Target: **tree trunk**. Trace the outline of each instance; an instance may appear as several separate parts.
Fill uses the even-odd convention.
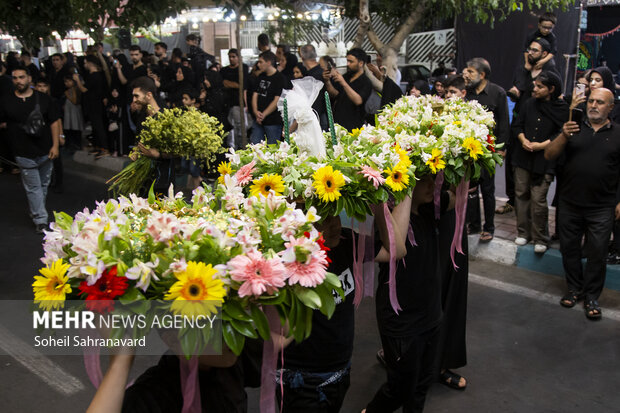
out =
[[[363,42],[370,27],[371,19],[368,4],[369,0],[360,0],[360,8],[359,17],[360,23],[357,34],[354,41],[353,48],[357,48],[362,46]]]

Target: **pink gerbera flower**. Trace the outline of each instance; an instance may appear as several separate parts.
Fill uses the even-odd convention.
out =
[[[239,185],[244,186],[249,183],[252,179],[252,175],[255,170],[254,167],[257,161],[253,160],[252,162],[241,167],[235,174],[235,176]]]
[[[364,175],[364,177],[368,179],[373,184],[376,189],[385,182],[385,178],[383,177],[381,172],[369,166],[363,166],[361,171],[359,173]]]
[[[230,260],[228,264],[231,269],[230,273],[233,280],[242,283],[238,293],[240,297],[251,295],[259,296],[266,292],[271,295],[278,291],[278,288],[285,286],[286,270],[279,258],[265,259],[260,252],[255,250],[243,255],[239,255]]]
[[[326,269],[328,265],[326,251],[320,250],[312,254],[308,263],[301,263],[296,261],[284,265],[289,276],[288,281],[289,285],[299,284],[304,287],[308,287],[313,288],[322,283],[325,279]]]

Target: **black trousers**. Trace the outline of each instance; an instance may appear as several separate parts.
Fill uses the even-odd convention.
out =
[[[350,385],[350,375],[348,374],[341,378],[338,382],[322,386],[320,393],[317,387],[325,382],[318,378],[313,378],[305,377],[303,383],[299,387],[292,388],[288,385],[284,385],[283,402],[283,412],[314,413],[339,413],[347,391]],[[276,389],[277,393],[278,402],[282,401],[282,394],[279,384]]]
[[[512,154],[512,147],[507,145],[506,150],[506,155],[504,159],[505,177],[505,189],[508,199],[507,203],[514,207],[515,203],[515,185],[514,172],[511,160]]]
[[[435,360],[439,336],[439,328],[437,327],[422,334],[410,337],[398,338],[381,335],[381,339],[386,363],[387,377],[387,382],[383,384],[366,408],[366,413],[387,413],[392,412],[402,406],[404,413],[423,412],[427,392],[436,376],[435,367]]]
[[[484,216],[485,220],[483,230],[492,234],[494,233],[495,198],[495,189],[494,176],[491,176],[487,170],[482,169],[480,178],[478,182],[482,195],[484,211]],[[468,219],[470,227],[476,229],[481,228],[480,208],[476,190],[476,193],[470,195],[468,201]]]
[[[560,200],[560,209],[559,213],[560,223],[559,229],[560,245],[567,284],[569,290],[584,293],[586,300],[597,300],[603,288],[606,274],[606,261],[608,244],[614,221],[614,207],[590,208],[577,207]],[[586,261],[585,270],[581,261],[582,256],[582,240],[585,234],[586,241],[583,251]]]

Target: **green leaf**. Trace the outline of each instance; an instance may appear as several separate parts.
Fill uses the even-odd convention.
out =
[[[270,340],[270,330],[268,321],[265,315],[261,309],[255,304],[251,304],[250,307],[253,322],[259,334],[263,340]]]
[[[304,305],[310,308],[315,309],[319,309],[321,306],[321,299],[317,293],[313,290],[302,287],[295,289],[295,294]]]
[[[231,350],[235,355],[239,356],[244,346],[245,340],[245,336],[236,331],[230,323],[224,322],[222,326],[222,331],[224,340],[226,344]]]
[[[156,199],[154,191],[154,187],[155,181],[153,181],[150,187],[148,194],[148,201],[150,205],[154,204]]]
[[[259,338],[254,328],[250,322],[241,321],[233,318],[230,322],[234,329],[245,336],[251,338]]]
[[[228,300],[224,306],[224,311],[230,316],[234,319],[245,321],[250,321],[251,317],[246,313],[244,309],[241,305],[237,300]]]
[[[328,285],[324,283],[316,287],[315,290],[319,295],[321,299],[322,305],[320,311],[329,318],[332,316],[336,306],[332,290]]]
[[[326,282],[334,287],[341,287],[341,283],[340,280],[337,275],[334,274],[330,272],[328,272],[326,273],[325,282]]]

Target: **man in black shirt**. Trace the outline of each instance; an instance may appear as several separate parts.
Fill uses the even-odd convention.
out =
[[[259,76],[257,85],[252,97],[254,114],[256,119],[253,125],[251,137],[251,143],[255,144],[265,140],[266,135],[268,144],[276,144],[281,138],[283,122],[281,117],[277,109],[277,104],[285,84],[285,78],[276,68],[276,56],[270,51],[265,51],[260,54],[258,62],[258,67],[264,72]]]
[[[303,64],[307,71],[306,76],[310,76],[322,82],[323,82],[323,71],[317,60],[317,54],[313,45],[308,44],[300,48],[300,54]],[[326,110],[325,93],[325,88],[323,88],[313,104],[311,109],[315,110],[318,115],[322,130],[328,130],[329,124]]]
[[[372,91],[372,84],[364,72],[364,68],[367,57],[366,53],[360,48],[355,48],[347,52],[347,71],[344,76],[340,74],[336,68],[332,68],[331,72],[326,71],[323,76],[327,91],[332,98],[336,99],[333,113],[334,121],[350,131],[357,128],[361,128],[364,124],[365,114],[364,106]]]
[[[0,100],[0,123],[6,122],[7,134],[11,142],[16,162],[20,166],[22,182],[27,195],[30,212],[38,233],[42,233],[47,226],[48,218],[45,202],[52,171],[52,160],[59,156],[59,148],[60,116],[53,102],[51,97],[31,89],[31,78],[26,68],[13,69],[12,76],[15,92],[4,95]],[[28,120],[38,103],[44,122],[37,134],[29,134],[33,128],[27,132],[25,126],[32,126]]]
[[[84,84],[78,74],[74,74],[73,78],[78,88],[84,95],[83,101],[84,111],[92,127],[92,132],[94,139],[94,144],[96,151],[96,159],[110,155],[110,145],[108,141],[107,129],[105,125],[105,111],[104,100],[107,95],[107,84],[104,74],[101,69],[99,59],[94,56],[90,55],[85,57],[84,66],[86,73],[84,76]]]
[[[64,96],[65,87],[64,84],[64,78],[67,73],[69,73],[69,69],[64,63],[64,57],[61,53],[56,53],[51,56],[52,69],[50,72],[50,79],[51,93],[52,97],[59,100]]]
[[[508,108],[505,91],[499,86],[489,81],[491,70],[489,63],[484,58],[474,58],[469,61],[463,75],[467,88],[466,100],[476,100],[489,111],[493,112],[495,123],[494,133],[497,144],[505,144],[509,138],[509,119]],[[479,183],[482,194],[485,220],[480,237],[480,242],[488,242],[492,240],[494,232],[495,192],[494,176],[490,175],[484,168],[480,177]],[[473,209],[469,226],[480,230],[480,220],[479,205],[473,202],[469,203]],[[505,151],[500,149],[499,154],[505,155]]]
[[[620,219],[620,206],[617,202],[616,196],[620,179],[620,126],[610,121],[608,117],[613,107],[614,94],[607,89],[593,89],[587,101],[587,120],[578,124],[572,121],[564,124],[562,131],[545,149],[545,157],[550,160],[555,159],[564,153],[565,159],[561,183],[559,213],[560,225],[559,229],[560,245],[567,282],[568,292],[562,299],[560,305],[571,308],[583,297],[586,316],[590,319],[600,319],[603,314],[597,302],[605,282],[607,248],[614,219]],[[586,242],[583,252],[587,259],[585,271],[582,267],[582,239],[586,234]]]
[[[234,128],[232,143],[237,150],[242,147],[242,138],[244,131],[241,130],[241,114],[245,114],[247,107],[244,102],[242,111],[239,100],[239,70],[240,58],[238,50],[233,48],[229,50],[228,55],[230,64],[219,71],[222,77],[225,96],[226,109],[228,110],[227,116]],[[244,84],[247,84],[247,78],[249,71],[247,64],[243,64]]]

